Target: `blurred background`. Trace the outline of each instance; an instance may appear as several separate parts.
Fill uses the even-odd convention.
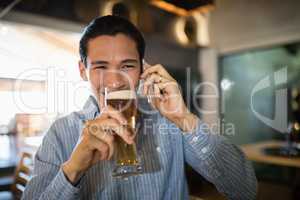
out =
[[[112,0],[0,0],[0,7],[0,184],[0,200],[20,197],[32,170],[32,157],[40,144],[45,133],[54,120],[71,112],[81,109],[89,94],[86,83],[80,80],[78,69],[79,52],[78,54],[79,40],[83,29],[94,17],[112,14],[128,18],[142,31],[146,40],[146,60],[151,64],[162,63],[180,84],[186,102],[189,108],[210,126],[211,130],[226,137],[232,142],[240,146],[246,155],[253,163],[259,183],[258,199],[300,199],[300,159],[299,155],[300,142],[300,23],[300,1],[294,0]],[[186,170],[191,194],[202,199],[224,199],[211,184],[187,166]]]

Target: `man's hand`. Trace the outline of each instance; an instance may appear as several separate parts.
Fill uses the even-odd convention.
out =
[[[151,66],[146,63],[144,65],[145,70],[141,76],[144,81],[143,93],[146,95],[151,97],[151,104],[165,117],[177,125],[182,131],[186,132],[194,130],[196,126],[198,118],[189,111],[185,104],[179,88],[179,86],[175,79],[169,74],[163,66],[159,64],[157,65]]]
[[[126,143],[131,144],[134,142],[134,135],[131,134],[126,127],[126,120],[121,113],[114,109],[110,106],[107,106],[98,118],[94,120],[87,121],[84,128],[78,144],[72,153],[68,161],[65,162],[62,166],[63,171],[71,183],[74,184],[78,181],[85,171],[98,162],[102,160],[108,160],[112,157],[114,150],[114,139],[115,135],[120,136]]]

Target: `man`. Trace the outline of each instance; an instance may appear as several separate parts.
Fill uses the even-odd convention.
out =
[[[190,165],[205,178],[215,185],[217,189],[229,199],[255,199],[256,193],[256,179],[252,167],[243,154],[238,148],[219,135],[207,133],[202,128],[205,124],[187,109],[179,90],[177,83],[161,65],[150,66],[143,63],[145,44],[142,36],[135,26],[125,19],[114,16],[106,16],[95,19],[87,26],[80,41],[80,50],[81,60],[79,64],[80,74],[83,80],[88,81],[92,90],[92,95],[87,101],[82,111],[73,113],[54,122],[45,137],[36,155],[34,173],[24,192],[23,199],[152,199],[188,199],[188,192],[184,168],[184,161]],[[111,107],[104,105],[102,91],[104,87],[114,90],[136,88],[142,83],[143,95],[152,96],[150,105],[144,100],[139,101],[141,112],[141,126],[138,138],[139,154],[141,154],[143,171],[140,175],[130,176],[125,180],[111,177],[113,162],[111,158],[114,152],[114,139],[117,135],[130,145],[135,142],[135,137],[122,128],[127,122],[123,115]],[[95,132],[89,130],[87,123],[99,127]],[[111,129],[114,134],[107,134],[103,127]]]

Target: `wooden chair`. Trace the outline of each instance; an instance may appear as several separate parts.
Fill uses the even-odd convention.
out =
[[[203,199],[202,198],[190,195],[190,197],[189,195],[190,200],[205,200]]]
[[[13,195],[14,199],[21,199],[21,197],[25,189],[25,187],[31,176],[33,168],[33,155],[27,152],[23,152],[20,159],[19,163],[15,171],[14,180],[14,181],[11,187],[11,191]]]

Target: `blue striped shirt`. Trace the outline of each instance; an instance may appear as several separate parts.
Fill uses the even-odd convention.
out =
[[[139,122],[140,128],[137,137],[137,147],[142,163],[143,171],[141,175],[132,176],[124,180],[111,177],[112,167],[112,161],[100,161],[85,173],[78,184],[74,186],[67,180],[62,170],[61,165],[68,160],[79,139],[85,120],[93,119],[99,115],[99,110],[95,99],[91,96],[81,111],[72,113],[55,121],[46,134],[35,156],[33,176],[27,185],[22,200],[44,199],[89,199],[130,200],[136,199],[155,200],[161,199],[166,200],[176,200],[189,199],[187,184],[184,167],[185,161],[207,180],[215,185],[217,189],[229,199],[240,200],[255,199],[257,183],[253,168],[240,149],[221,136],[207,132],[202,128],[205,124],[199,121],[196,130],[190,133],[184,133],[172,123],[151,108],[147,101],[139,100],[139,108],[149,112],[142,112]]]

